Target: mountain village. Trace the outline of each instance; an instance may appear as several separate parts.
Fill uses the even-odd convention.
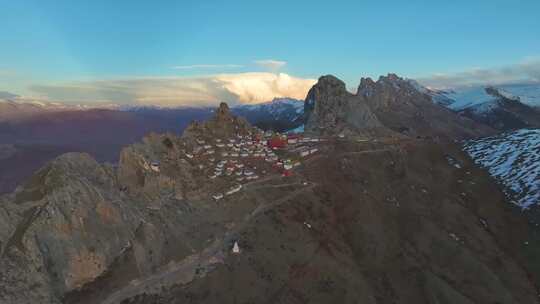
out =
[[[263,131],[255,127],[253,132],[249,132],[245,135],[238,134],[229,138],[197,138],[194,145],[184,144],[183,157],[179,157],[179,162],[188,163],[197,170],[197,175],[203,176],[207,184],[214,183],[217,191],[210,196],[217,201],[239,192],[244,184],[254,181],[266,176],[279,174],[285,177],[293,176],[295,168],[301,165],[302,161],[317,153],[320,149],[319,144],[328,140],[327,138],[305,136],[301,133],[282,134],[270,131]],[[145,168],[159,174],[160,170],[160,161],[153,161]]]

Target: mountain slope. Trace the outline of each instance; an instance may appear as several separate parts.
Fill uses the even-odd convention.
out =
[[[530,127],[540,127],[540,121],[540,86],[536,85],[503,85],[501,86],[475,87],[463,88],[445,91],[435,91],[431,90],[427,93],[432,96],[434,101],[447,107],[465,116],[488,125],[498,130],[511,130]]]
[[[523,129],[494,136],[470,141],[465,144],[464,149],[476,163],[486,168],[490,173],[493,176],[508,189],[508,195],[514,200],[516,204],[522,208],[527,208],[540,202],[540,129]]]

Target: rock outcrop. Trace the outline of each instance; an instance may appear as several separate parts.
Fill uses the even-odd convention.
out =
[[[58,158],[36,173],[32,179],[10,196],[10,200],[3,202],[0,206],[3,216],[0,221],[8,224],[2,229],[0,262],[2,271],[0,286],[0,303],[56,303],[61,296],[67,292],[79,288],[103,274],[122,249],[128,245],[137,225],[136,216],[127,203],[123,204],[119,193],[116,189],[113,173],[106,167],[100,165],[87,154],[69,153]]]
[[[219,106],[214,117],[207,121],[203,122],[193,122],[187,127],[182,136],[183,139],[188,140],[192,140],[196,138],[227,138],[238,134],[245,135],[249,134],[253,129],[246,119],[232,115],[227,104],[222,102]]]
[[[196,181],[192,174],[194,168],[186,161],[178,161],[184,156],[186,149],[185,143],[176,136],[172,134],[150,134],[144,138],[142,142],[126,147],[121,151],[118,169],[118,181],[121,189],[127,191],[132,194],[142,195],[148,198],[153,198],[152,203],[162,195],[171,195],[178,199],[184,199],[188,193],[196,188]],[[152,164],[160,168],[152,168]]]
[[[430,96],[420,91],[414,82],[401,78],[394,74],[388,74],[388,76],[381,76],[376,82],[369,78],[362,78],[356,94],[349,93],[346,89],[344,83],[333,76],[323,76],[307,95],[305,106],[307,132],[327,133],[344,133],[342,132],[362,133],[385,130],[389,130],[413,137],[442,137],[454,139],[468,138],[491,134],[493,130],[486,126],[459,115],[433,102]]]
[[[359,132],[366,132],[383,128],[382,124],[378,120],[371,110],[368,104],[364,103],[353,94],[349,93],[346,89],[345,83],[333,76],[328,75],[321,77],[308,93],[305,103],[305,112],[306,118],[305,131],[325,134],[329,134]]]

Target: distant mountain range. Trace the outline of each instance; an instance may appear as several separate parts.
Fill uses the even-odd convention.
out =
[[[483,123],[502,131],[531,127],[540,127],[540,84],[517,84],[515,85],[489,86],[471,87],[452,90],[424,90],[427,94],[431,95],[434,101],[462,115]]]
[[[280,132],[296,128],[300,126],[304,123],[304,102],[301,100],[286,98],[277,98],[272,101],[265,103],[249,105],[239,105],[232,108],[232,112],[236,115],[244,117],[252,124],[264,129],[269,129]]]
[[[56,102],[50,102],[35,100],[28,100],[20,101],[19,96],[6,92],[0,92],[0,122],[5,121],[11,121],[31,118],[37,115],[56,112],[67,112],[100,109],[107,109],[112,110],[119,109],[119,106],[112,104],[82,105],[74,105]]]

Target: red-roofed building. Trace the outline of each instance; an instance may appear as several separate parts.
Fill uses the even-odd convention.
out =
[[[273,149],[276,148],[285,148],[287,144],[287,140],[279,137],[274,137],[268,141],[268,146]]]
[[[292,171],[290,170],[284,170],[282,174],[283,176],[288,177],[293,175]]]

